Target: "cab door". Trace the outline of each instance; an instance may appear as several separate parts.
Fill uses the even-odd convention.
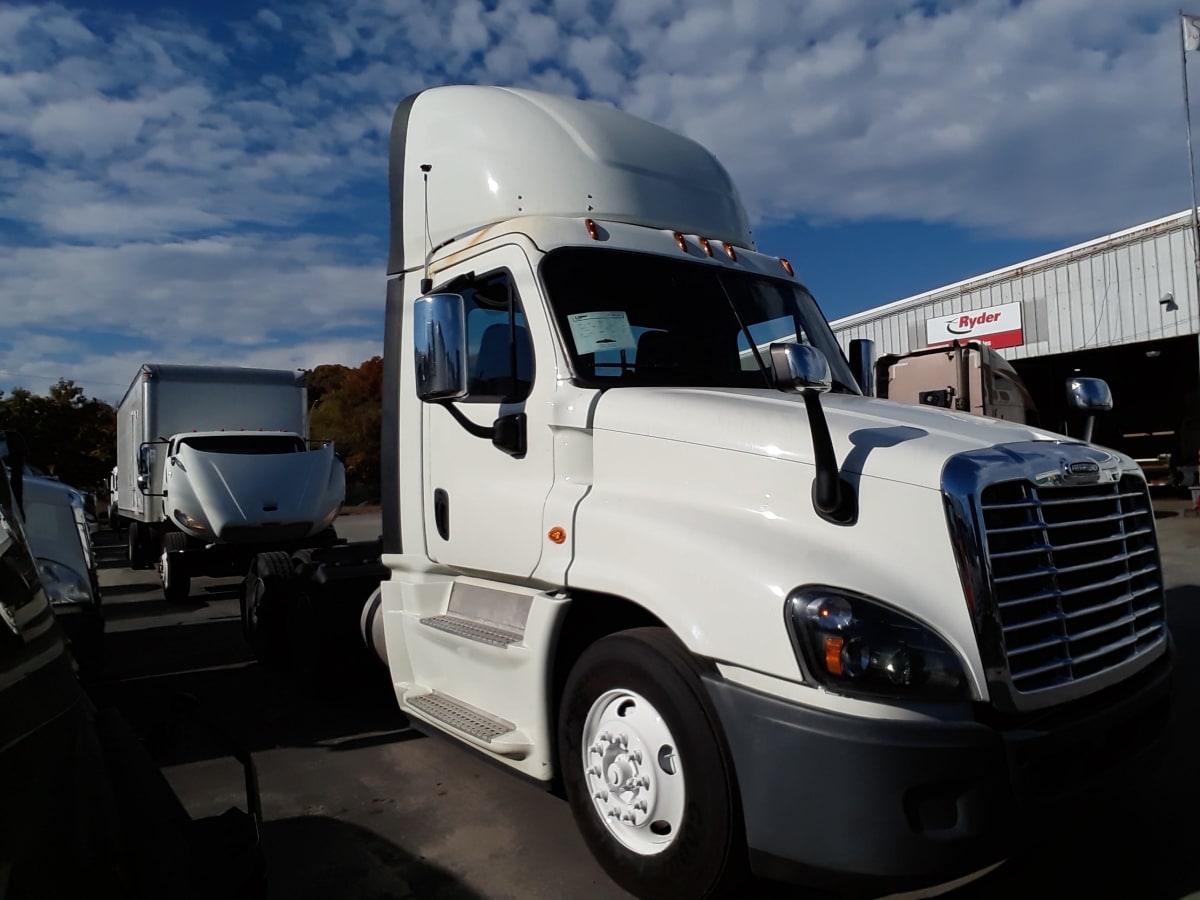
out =
[[[543,545],[542,510],[553,476],[549,412],[555,381],[552,355],[536,353],[535,347],[549,347],[550,333],[529,259],[521,247],[509,244],[465,261],[440,274],[436,291],[460,294],[464,298],[468,352],[468,397],[460,402],[423,404],[424,519],[427,551],[432,560],[457,569],[515,577],[528,577],[538,565]],[[517,456],[496,447],[491,439],[471,433],[491,428],[499,417],[525,414],[526,451]]]

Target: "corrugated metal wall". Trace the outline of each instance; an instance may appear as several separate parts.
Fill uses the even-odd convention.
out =
[[[1114,234],[1001,270],[834,321],[832,326],[844,350],[855,337],[873,339],[878,353],[905,353],[926,346],[926,321],[1010,302],[1022,303],[1024,345],[998,351],[1013,360],[1200,333],[1200,316],[1189,211]],[[1171,292],[1179,309],[1170,312],[1159,300]]]

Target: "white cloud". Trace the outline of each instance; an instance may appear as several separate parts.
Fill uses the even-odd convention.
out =
[[[283,22],[279,15],[272,10],[264,8],[259,10],[255,17],[260,22],[275,31],[281,31],[283,27]]]
[[[913,219],[1020,237],[1083,238],[1175,211],[1188,203],[1179,82],[1177,9],[1162,0],[1039,0],[947,0],[935,4],[904,0],[564,0],[488,3],[477,0],[335,0],[248,9],[243,18],[211,26],[182,1],[172,14],[143,17],[48,4],[0,7],[0,216],[22,237],[0,257],[0,298],[8,320],[0,369],[40,371],[40,361],[69,355],[60,333],[90,326],[130,335],[147,350],[218,362],[224,352],[293,362],[315,352],[356,354],[379,336],[345,337],[330,324],[373,330],[380,319],[386,221],[386,143],[392,108],[407,93],[438,83],[488,81],[595,97],[684,132],[708,145],[732,172],[757,222]],[[82,371],[113,379],[112,360],[84,340],[76,349]]]

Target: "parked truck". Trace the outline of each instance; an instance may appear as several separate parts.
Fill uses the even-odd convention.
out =
[[[28,464],[26,443],[20,432],[0,429],[0,468],[11,474],[15,488],[12,502],[15,516],[20,520],[38,571],[42,588],[71,646],[72,654],[81,669],[93,669],[101,657],[104,625],[97,562],[86,512],[85,495],[80,491],[44,474]]]
[[[336,540],[333,524],[345,496],[345,470],[330,442],[309,442],[307,394],[304,374],[286,370],[146,364],[141,367],[117,409],[117,516],[127,527],[128,560],[135,569],[156,564],[167,599],[187,598],[192,575],[242,575],[256,554],[268,550],[287,552],[304,547],[332,545]]]
[[[0,498],[0,731],[0,897],[17,900],[79,896],[149,900],[167,897],[200,900],[215,897],[266,898],[266,869],[260,838],[262,815],[254,762],[244,750],[232,748],[244,768],[245,808],[232,807],[220,816],[192,819],[125,718],[115,708],[97,708],[76,677],[70,648],[62,630],[61,575],[33,556],[60,550],[71,534],[50,534],[36,521],[48,513],[37,506],[61,502],[45,492],[45,479],[25,478],[20,460],[20,440],[12,431],[0,434]]]
[[[1003,356],[981,341],[955,341],[948,345],[925,348],[902,354],[889,354],[879,357],[874,366],[875,387],[879,397],[902,402],[933,406],[1020,423],[1039,424],[1040,417],[1034,401],[1020,374]],[[1065,383],[1068,408],[1085,415],[1080,433],[1084,441],[1091,441],[1097,413],[1112,410],[1113,402],[1107,383],[1100,379],[1072,376]],[[1150,488],[1178,486],[1180,479],[1168,452],[1150,456],[1134,455]],[[1138,451],[1130,447],[1131,436],[1138,447],[1137,437],[1126,435],[1123,441],[1127,450]]]
[[[1019,374],[1003,356],[982,341],[956,341],[948,345],[924,348],[904,354],[888,354],[880,357],[875,364],[875,383],[878,396],[896,401],[933,406],[1022,423],[1038,424],[1035,404]]]
[[[1172,659],[1153,512],[1143,477],[1130,458],[1032,427],[864,397],[817,304],[786,260],[757,251],[737,189],[717,159],[695,142],[606,106],[520,90],[451,86],[425,90],[400,102],[393,119],[390,156],[391,238],[385,324],[382,547],[346,545],[327,561],[305,552],[247,582],[276,629],[296,609],[331,633],[332,610],[375,588],[360,612],[361,632],[386,666],[400,707],[418,727],[440,733],[567,797],[588,847],[616,882],[639,897],[692,898],[733,893],[745,872],[806,882],[857,877],[886,885],[937,880],[993,863],[1052,820],[1060,824],[1089,780],[1155,758],[1167,720]],[[324,596],[330,612],[312,616],[313,597]]]

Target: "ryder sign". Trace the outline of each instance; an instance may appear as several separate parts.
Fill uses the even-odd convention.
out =
[[[958,340],[977,340],[987,344],[994,349],[1023,345],[1023,337],[1021,313],[1022,303],[1015,302],[974,310],[967,310],[962,312],[927,320],[927,342],[929,346],[936,346]]]

